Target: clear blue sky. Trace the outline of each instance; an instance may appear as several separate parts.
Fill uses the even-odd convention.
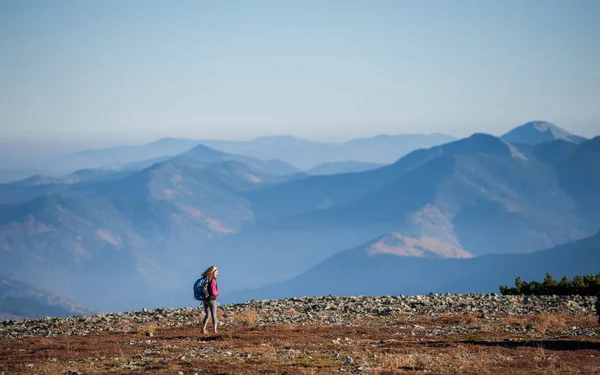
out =
[[[118,143],[143,141],[165,136],[201,138],[244,139],[262,135],[290,134],[311,139],[342,139],[386,133],[441,132],[463,137],[477,131],[499,134],[530,120],[547,120],[578,134],[589,136],[600,134],[600,0],[493,0],[295,1],[198,1],[94,1],[0,0],[0,136],[3,140],[26,139]]]

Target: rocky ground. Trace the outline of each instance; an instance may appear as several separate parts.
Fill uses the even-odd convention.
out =
[[[594,309],[595,297],[523,296],[453,295],[297,298],[272,301],[256,301],[219,307],[220,332],[201,335],[200,330],[201,309],[160,309],[89,316],[0,322],[0,374],[86,374],[90,373],[181,374],[236,374],[240,373],[293,374],[361,373],[368,374],[407,374],[420,373],[465,374],[507,373],[520,374],[600,374],[600,329]]]

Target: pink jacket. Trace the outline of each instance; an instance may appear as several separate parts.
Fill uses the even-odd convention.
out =
[[[219,292],[217,286],[217,284],[216,279],[214,279],[210,281],[208,287],[210,294],[211,298],[213,296],[218,296]]]

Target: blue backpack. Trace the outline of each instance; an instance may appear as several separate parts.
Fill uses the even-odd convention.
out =
[[[208,280],[204,277],[200,277],[202,278],[197,279],[193,287],[194,294],[194,298],[197,300],[202,301],[208,298],[210,294],[209,295],[208,286]]]

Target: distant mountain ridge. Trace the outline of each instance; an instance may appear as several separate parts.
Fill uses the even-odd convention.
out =
[[[454,140],[453,137],[441,134],[424,135],[420,134],[410,134],[406,135],[382,135],[370,138],[357,139],[342,143],[314,142],[291,136],[266,136],[244,141],[196,140],[177,138],[163,138],[147,144],[132,146],[120,146],[82,151],[43,159],[31,162],[15,162],[13,168],[0,168],[0,182],[8,182],[26,178],[36,174],[55,176],[69,174],[77,170],[98,168],[123,170],[132,168],[136,169],[149,166],[148,161],[160,162],[189,150],[200,144],[226,153],[266,160],[273,164],[277,160],[303,170],[307,170],[322,163],[354,160],[367,163],[384,164],[392,163],[407,153],[418,148],[424,148]]]
[[[574,143],[580,143],[586,140],[586,138],[570,133],[554,124],[544,121],[533,121],[516,127],[502,136],[503,139],[510,142],[524,143],[533,145],[558,140],[562,140]]]
[[[270,159],[264,160],[244,155],[227,153],[210,148],[200,144],[191,149],[173,158],[171,162],[178,162],[185,163],[186,160],[199,161],[206,163],[213,163],[229,161],[235,161],[243,163],[262,172],[277,176],[290,175],[301,172],[297,168],[290,164],[276,159]]]
[[[211,140],[201,141],[202,144],[231,153],[237,153],[257,157],[262,159],[273,158],[288,162],[304,170],[308,170],[324,163],[355,161],[359,162],[377,164],[391,164],[415,149],[426,148],[453,141],[454,137],[443,134],[436,133],[427,135],[423,134],[411,134],[391,135],[383,134],[368,138],[359,138],[340,143],[332,143],[308,141],[292,136],[284,136],[262,137],[247,141],[221,141]]]
[[[366,253],[371,256],[381,254],[390,254],[398,256],[409,256],[423,258],[472,258],[473,256],[460,247],[458,244],[445,242],[436,238],[428,237],[422,237],[418,238],[413,236],[405,235],[398,233],[382,236],[364,246]]]
[[[319,164],[308,170],[307,172],[312,175],[327,175],[347,173],[360,172],[375,169],[383,166],[383,164],[362,162],[352,161],[340,161],[336,162],[328,162]]]
[[[256,288],[299,275],[339,252],[369,244],[368,252],[374,257],[402,255],[406,262],[425,264],[447,258],[477,258],[486,254],[524,253],[541,250],[589,236],[600,227],[600,137],[578,143],[559,140],[534,145],[512,142],[482,132],[433,147],[416,149],[390,164],[365,171],[315,176],[289,169],[289,163],[229,153],[199,144],[172,157],[144,160],[137,169],[112,173],[87,169],[65,180],[35,179],[0,186],[0,272],[26,278],[29,283],[104,311],[147,307],[193,305],[186,286],[206,264],[218,264],[223,270],[222,290],[233,290],[242,287]],[[297,140],[283,138],[289,148]]]
[[[270,299],[309,296],[337,295],[341,296],[360,295],[422,295],[430,293],[498,293],[499,285],[511,285],[517,276],[530,280],[542,280],[548,272],[557,279],[565,275],[571,278],[577,274],[582,275],[597,273],[600,262],[600,231],[591,237],[565,244],[546,250],[528,254],[513,254],[489,255],[466,259],[433,259],[369,253],[362,247],[337,253],[314,267],[293,278],[255,290],[236,291],[222,297],[225,303],[243,302],[252,299]]]
[[[186,260],[197,257],[196,253],[209,238],[237,231],[253,222],[253,214],[239,192],[291,179],[266,173],[235,160],[228,155],[200,145],[187,152],[116,180],[106,179],[92,183],[24,186],[16,184],[18,191],[30,192],[34,199],[16,204],[0,205],[0,272],[13,272],[18,275],[30,274],[33,285],[48,285],[54,291],[82,302],[107,309],[123,303],[137,304],[144,300],[158,300],[162,297],[156,291],[178,282],[194,271]],[[119,294],[118,298],[107,293],[124,284],[129,284],[131,289]],[[167,279],[152,290],[135,291],[147,283],[158,283]],[[106,290],[101,296],[87,295],[86,288]],[[250,157],[240,158],[263,168],[263,162]],[[35,197],[30,188],[40,189],[48,188]],[[105,272],[116,273],[105,280]],[[87,282],[80,284],[74,282],[81,279]]]
[[[64,191],[84,188],[94,183],[102,184],[112,181],[122,180],[137,173],[141,170],[152,168],[158,165],[173,164],[181,165],[193,163],[214,164],[237,161],[254,169],[254,175],[270,175],[264,179],[270,182],[278,182],[300,178],[304,175],[294,167],[286,163],[276,160],[261,160],[241,155],[228,154],[220,151],[210,149],[202,145],[198,145],[185,152],[171,157],[164,157],[136,162],[124,165],[127,169],[88,169],[80,170],[65,176],[54,176],[36,175],[26,179],[0,185],[0,204],[15,203],[22,203],[40,196]],[[260,178],[248,175],[250,179],[258,179],[249,184],[254,186],[263,182]],[[274,176],[290,175],[281,179]]]
[[[550,147],[511,143],[488,134],[475,134],[470,137],[426,150],[417,150],[391,165],[365,172],[313,177],[277,185],[245,194],[258,221],[254,226],[234,235],[210,240],[206,246],[212,261],[230,269],[234,275],[249,269],[266,267],[270,273],[262,273],[246,283],[253,287],[297,273],[336,252],[390,233],[408,234],[417,238],[433,238],[446,243],[455,244],[468,253],[475,255],[495,253],[520,253],[541,250],[592,235],[600,225],[600,154],[596,145],[600,137],[584,142],[555,160],[538,160],[536,155],[552,153],[554,147],[562,149],[560,141]]]
[[[565,167],[543,164],[536,160],[535,150],[527,147],[519,148],[491,135],[475,134],[470,137],[424,151],[416,151],[392,165],[372,171],[356,174],[306,179],[269,188],[248,195],[258,215],[263,202],[278,202],[272,207],[265,207],[265,211],[277,209],[279,217],[306,213],[306,221],[299,217],[290,220],[290,226],[328,222],[339,220],[345,222],[366,223],[375,220],[379,222],[402,223],[397,214],[404,212],[409,213],[424,207],[445,211],[452,215],[464,213],[442,202],[436,204],[437,195],[457,194],[457,187],[465,191],[452,200],[452,205],[460,205],[462,200],[472,208],[486,200],[497,207],[489,206],[489,209],[513,211],[542,210],[547,213],[550,208],[555,214],[573,211],[572,201],[563,193],[555,169]],[[311,190],[311,185],[322,181],[321,185],[337,189],[338,194],[345,189],[353,189],[356,193],[343,200],[336,200],[324,194],[315,198],[312,204],[291,198],[302,190],[306,196]],[[533,194],[518,185],[506,186],[515,182],[514,178],[522,179],[522,183],[544,193],[550,188],[556,189],[547,193],[561,195],[541,201],[539,194]],[[371,188],[364,187],[361,191],[359,181],[382,181]],[[332,206],[319,206],[319,201],[331,200]],[[287,211],[281,211],[291,204],[298,204],[297,208]],[[530,218],[544,220],[546,213]],[[507,179],[502,175],[507,173],[514,175]],[[584,163],[583,169],[587,170],[589,163]],[[286,222],[278,220],[279,227]],[[345,181],[335,181],[344,177]],[[577,163],[571,160],[570,165]]]
[[[11,319],[38,318],[47,316],[58,317],[63,317],[75,315],[93,315],[95,311],[63,298],[54,295],[13,278],[8,278],[0,276],[0,320]]]

